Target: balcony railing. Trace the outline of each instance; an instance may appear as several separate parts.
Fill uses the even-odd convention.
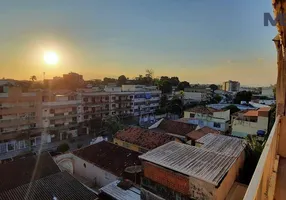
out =
[[[281,130],[281,118],[277,117],[267,141],[256,168],[249,185],[246,193],[243,200],[255,200],[270,199],[274,199],[275,193],[276,181],[277,173],[279,158],[278,154],[279,146],[279,142]]]

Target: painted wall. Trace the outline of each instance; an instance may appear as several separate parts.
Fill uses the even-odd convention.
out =
[[[215,112],[213,113],[213,117],[224,119],[228,121],[230,120],[230,110],[225,110],[227,111]]]
[[[252,122],[240,120],[234,119],[232,123],[232,135],[234,135],[240,137],[245,137],[249,134],[250,135],[257,135],[257,131],[260,130],[262,130],[267,131],[268,127],[268,117],[264,117],[258,116],[258,118],[257,122]]]
[[[106,171],[74,155],[73,154],[74,166],[74,172],[79,175],[86,178],[87,179],[94,182],[97,186],[102,187],[118,179],[118,177],[109,172]]]
[[[214,129],[217,130],[224,132],[228,130],[229,128],[229,124],[228,122],[215,120],[214,118],[210,118],[208,119],[190,119],[189,122],[191,124],[200,125],[198,126],[202,127],[206,126]],[[219,123],[219,128],[218,126]]]
[[[109,172],[106,171],[98,167],[93,164],[86,161],[78,157],[73,154],[69,153],[70,154],[64,154],[57,156],[53,158],[60,168],[60,169],[64,171],[68,171],[69,173],[76,174],[89,180],[95,183],[98,187],[102,187],[118,179],[118,177]]]
[[[114,144],[121,146],[126,148],[137,152],[144,153],[148,151],[149,150],[143,147],[138,146],[138,145],[130,143],[120,140],[116,138],[114,138],[113,141]]]

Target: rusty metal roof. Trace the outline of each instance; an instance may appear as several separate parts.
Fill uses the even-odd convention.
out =
[[[146,153],[138,157],[139,158],[178,172],[188,176],[194,177],[198,179],[202,180],[217,186],[223,178],[237,158],[238,157],[227,156],[214,151],[210,151],[210,150],[193,146],[172,141],[164,145]]]
[[[243,150],[245,146],[245,140],[233,137],[222,135],[218,135],[212,134],[210,133],[201,138],[195,141],[204,144],[199,148],[201,148],[224,155],[234,157],[238,157],[241,153]]]

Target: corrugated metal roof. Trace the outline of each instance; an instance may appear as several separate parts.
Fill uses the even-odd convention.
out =
[[[216,152],[211,151],[207,149],[201,148],[180,143],[173,141],[146,153],[138,157],[144,160],[154,163],[189,176],[191,176],[215,185],[218,185],[230,168],[235,161],[236,157],[227,156]]]
[[[223,135],[215,135],[210,133],[206,135],[195,141],[204,144],[199,148],[202,148],[211,151],[216,152],[220,154],[233,157],[237,157],[240,155],[243,150],[245,146],[245,141],[242,139],[237,138]]]
[[[27,184],[0,193],[0,199],[11,200],[20,200],[24,199],[35,200],[51,200],[56,197],[58,200],[93,200],[98,199],[97,195],[83,185],[72,176],[66,172],[60,172],[55,174],[48,176]]]
[[[102,191],[112,197],[116,199],[117,200],[140,200],[140,190],[134,187],[132,187],[127,190],[122,189],[116,185],[121,181],[117,180],[107,185],[100,189]]]

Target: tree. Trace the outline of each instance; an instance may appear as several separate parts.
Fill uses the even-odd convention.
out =
[[[166,111],[167,109],[167,112],[178,115],[181,117],[181,116],[183,112],[183,104],[182,100],[176,97],[174,98],[168,103],[167,107]]]
[[[240,111],[240,109],[236,106],[232,104],[223,108],[226,110],[230,110],[230,115],[231,115],[236,112]]]
[[[222,97],[221,96],[217,94],[217,96],[216,94],[213,98],[214,103],[219,103],[222,99]]]
[[[265,142],[266,140],[262,142],[258,140],[256,136],[250,135],[248,135],[246,139],[245,156],[245,160],[244,165],[241,171],[240,172],[240,179],[239,181],[245,184],[249,184],[258,162],[261,154],[265,145]]]
[[[120,86],[126,84],[127,78],[126,79],[125,75],[122,75],[118,77],[118,83]]]
[[[34,75],[33,74],[30,78],[31,81],[33,82],[37,80],[37,77]]]
[[[170,81],[173,87],[174,86],[178,86],[178,85],[180,82],[178,77],[172,77],[171,76]]]
[[[189,88],[190,86],[189,82],[185,81],[181,82],[180,82],[177,87],[177,90],[184,90],[185,88]]]
[[[116,83],[117,80],[113,78],[104,77],[106,78],[103,79],[103,83],[107,85],[107,84],[112,83]]]
[[[251,102],[252,94],[250,91],[240,91],[242,92],[238,92],[235,97],[234,102],[236,104],[240,104],[242,100],[243,101],[246,101],[248,103],[250,100]]]
[[[70,149],[69,145],[66,143],[62,143],[64,144],[60,144],[57,148],[57,152],[65,153],[66,152]]]
[[[168,100],[167,96],[164,94],[161,96],[160,103],[160,108],[165,108],[167,104]]]
[[[218,86],[214,84],[212,84],[208,87],[212,90],[213,94],[215,90],[218,90]]]
[[[168,79],[167,81],[163,81],[159,89],[161,90],[163,94],[167,93],[171,93],[172,91],[172,85],[170,81]]]
[[[113,137],[115,133],[119,131],[120,130],[124,129],[124,126],[120,121],[119,117],[115,116],[109,116],[105,119],[104,119],[103,123],[103,127],[104,131],[108,136]]]

